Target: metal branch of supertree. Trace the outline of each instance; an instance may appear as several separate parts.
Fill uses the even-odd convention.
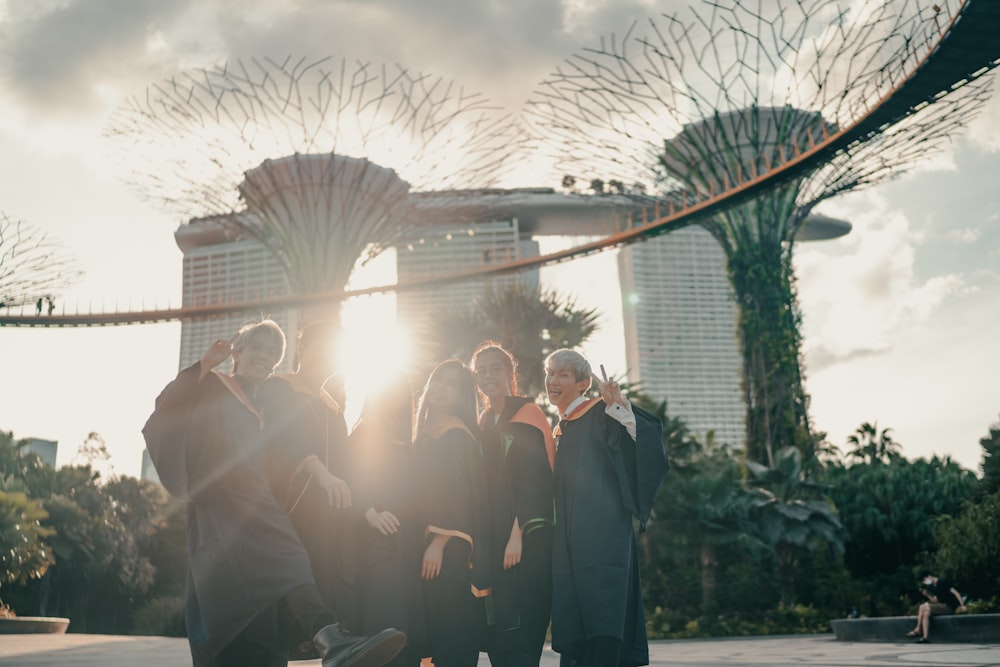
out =
[[[451,81],[404,68],[328,58],[313,60],[287,58],[283,61],[256,59],[185,73],[148,87],[144,97],[129,99],[111,118],[107,132],[122,150],[129,181],[149,198],[167,205],[188,218],[211,216],[239,236],[255,238],[272,251],[284,266],[293,290],[299,294],[342,289],[359,257],[364,261],[412,232],[422,220],[409,195],[416,191],[457,191],[494,186],[504,178],[526,139],[515,120],[482,97]],[[434,215],[446,215],[450,207],[439,201]],[[454,196],[451,211],[462,210],[462,197]]]
[[[839,193],[879,182],[931,155],[987,100],[993,77],[983,75],[998,63],[998,50],[986,36],[1000,21],[996,2],[954,0],[933,5],[916,0],[704,0],[684,14],[663,15],[569,58],[530,98],[525,116],[566,176],[618,183],[618,189],[664,199],[669,209],[704,206],[708,212],[695,220],[720,241],[737,310],[737,338],[741,353],[747,457],[771,466],[780,447],[794,446],[807,456],[814,445],[801,365],[801,338],[792,257],[797,233],[816,204]],[[989,26],[970,26],[969,7]],[[655,227],[656,234],[670,231],[667,225]],[[961,33],[970,45],[957,44]]]
[[[82,274],[72,257],[58,244],[50,240],[44,231],[21,220],[13,220],[4,213],[0,213],[0,308],[31,304],[46,297],[51,301],[53,297],[76,281]]]
[[[760,0],[754,1],[706,0],[688,10],[634,24],[621,38],[612,35],[571,57],[542,83],[528,103],[526,115],[544,149],[562,172],[586,179],[616,180],[634,192],[669,194],[684,199],[710,197],[782,165],[804,149],[855,123],[890,95],[907,74],[917,69],[963,4],[962,0],[934,4],[915,0]],[[980,75],[907,113],[905,117],[868,132],[795,179],[794,206],[799,213],[777,232],[792,236],[811,206],[835,194],[880,182],[928,157],[968,121],[988,97],[994,78]]]

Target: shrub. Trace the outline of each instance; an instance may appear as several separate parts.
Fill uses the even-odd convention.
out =
[[[165,596],[155,598],[151,600],[136,611],[133,620],[133,634],[151,636],[185,637],[186,633],[184,619],[184,596]]]

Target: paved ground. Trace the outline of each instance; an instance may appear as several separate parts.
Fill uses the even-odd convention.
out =
[[[684,667],[926,667],[935,666],[1000,667],[1000,645],[955,644],[865,643],[837,642],[832,635],[820,635],[655,642],[651,644],[651,664]],[[190,664],[185,640],[153,637],[132,637],[68,634],[64,635],[0,635],[0,667],[172,667]],[[559,656],[547,649],[542,661],[543,667],[557,667]],[[292,663],[299,667],[319,667],[318,661]],[[488,667],[488,660],[482,655],[479,667]]]

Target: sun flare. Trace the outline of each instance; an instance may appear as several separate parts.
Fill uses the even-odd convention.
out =
[[[366,398],[375,394],[407,370],[412,360],[411,334],[396,323],[396,295],[391,293],[360,296],[344,302],[341,309],[342,335],[336,346],[339,373],[344,376],[347,398],[345,412],[349,426],[356,423]],[[360,288],[370,285],[392,283],[395,279],[394,257],[385,252],[366,266],[356,271],[351,286]]]

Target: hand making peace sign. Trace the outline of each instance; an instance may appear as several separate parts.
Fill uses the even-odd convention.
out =
[[[627,409],[630,405],[622,393],[619,384],[607,376],[604,366],[601,363],[600,368],[602,377],[598,378],[595,374],[591,373],[605,403],[609,406],[617,404]]]

